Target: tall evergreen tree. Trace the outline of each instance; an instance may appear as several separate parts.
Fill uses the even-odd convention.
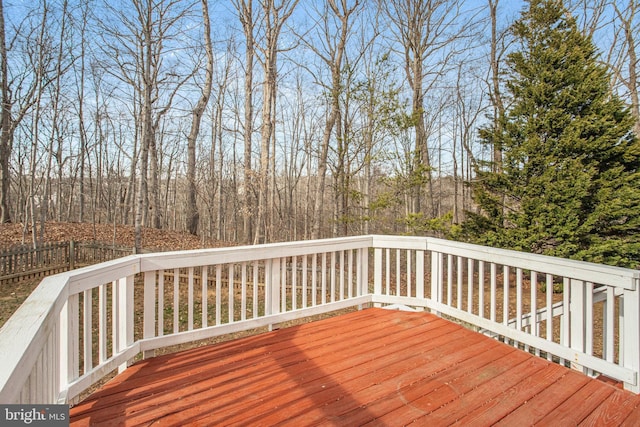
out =
[[[633,119],[624,104],[611,90],[609,77],[604,67],[598,64],[596,51],[590,39],[581,34],[574,21],[564,9],[560,0],[530,0],[528,9],[512,27],[513,34],[521,43],[521,49],[508,56],[508,89],[512,104],[495,123],[480,131],[483,143],[499,147],[503,153],[502,169],[494,173],[488,165],[478,172],[474,192],[482,213],[473,215],[465,226],[480,243],[545,254],[624,266],[637,266],[640,260],[640,145],[632,132]]]

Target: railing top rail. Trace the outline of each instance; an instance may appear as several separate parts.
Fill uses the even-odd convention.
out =
[[[292,256],[300,256],[318,253],[372,247],[372,236],[354,236],[350,237],[277,243],[231,247],[157,253],[139,255],[141,263],[141,271],[148,271],[162,269],[183,268],[195,266],[212,265],[223,263],[252,261],[258,259],[268,259]]]
[[[549,256],[483,246],[434,238],[426,238],[428,250],[461,256],[483,261],[545,273],[631,290],[635,290],[640,276],[640,271],[636,270],[582,261],[572,260]]]
[[[11,384],[23,384],[29,374],[30,370],[20,368],[33,366],[46,339],[68,297],[68,280],[67,273],[45,278],[20,307],[8,320],[0,330],[0,384],[0,402],[13,402],[20,391],[18,387],[12,387]]]
[[[368,235],[329,239],[183,251],[133,255],[45,278],[24,303],[0,330],[0,401],[13,401],[17,392],[12,384],[22,384],[29,374],[30,367],[35,365],[39,352],[69,296],[140,272],[242,262],[354,249],[377,248],[404,249],[445,253],[477,260],[526,269],[625,289],[636,290],[640,275],[640,271],[508,250],[492,248],[482,246],[427,237]]]
[[[379,248],[399,249],[422,250],[427,250],[427,242],[429,238],[425,237],[407,236],[379,235],[372,235],[372,246]]]

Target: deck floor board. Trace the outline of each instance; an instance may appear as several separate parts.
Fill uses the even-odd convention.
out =
[[[559,366],[425,312],[413,313],[375,309],[367,309],[322,320],[223,343],[152,358],[137,363],[71,409],[71,425],[338,425],[405,425],[416,421],[433,425],[492,425],[582,423],[586,425],[632,425],[640,415],[640,397],[603,382]]]

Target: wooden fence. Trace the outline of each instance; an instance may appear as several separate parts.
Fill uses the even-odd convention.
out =
[[[68,241],[62,242],[45,243],[34,249],[32,245],[17,245],[0,252],[0,283],[8,283],[35,278],[70,270],[82,266],[103,262],[132,254],[132,247],[115,246],[111,244],[100,242],[80,242]]]

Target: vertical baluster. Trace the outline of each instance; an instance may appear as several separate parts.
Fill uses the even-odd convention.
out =
[[[280,258],[279,268],[280,274],[281,291],[280,292],[281,297],[280,300],[281,308],[281,312],[287,312],[287,275],[286,262],[286,258],[282,257],[284,258]]]
[[[530,320],[530,331],[534,336],[539,337],[540,331],[539,323],[537,313],[537,272],[531,270],[530,277],[530,313],[531,311]],[[540,356],[540,349],[536,348],[535,352],[536,356]]]
[[[119,321],[118,310],[118,288],[117,281],[112,281],[112,296],[111,300],[112,322],[112,338],[111,342],[112,346],[111,356],[115,355],[119,346],[118,339],[118,331],[119,327],[118,325]]]
[[[523,331],[523,297],[522,293],[523,283],[523,273],[521,268],[516,268],[516,311],[515,328],[519,331]],[[515,339],[513,343],[514,347],[518,347],[519,343]],[[529,346],[525,345],[524,349],[528,352],[529,350]]]
[[[258,294],[259,288],[259,262],[254,260],[253,265],[253,289],[252,287],[253,295],[253,318],[257,318],[259,315],[259,292]]]
[[[342,249],[339,253],[339,287],[340,291],[339,292],[339,298],[340,300],[344,300],[345,295],[344,282],[345,265],[344,264],[344,252]]]
[[[242,261],[241,266],[241,307],[240,320],[246,320],[247,302],[247,263]]]
[[[50,338],[50,333],[45,336],[44,341],[43,341],[39,350],[39,354],[34,369],[37,373],[35,375],[37,379],[36,400],[31,402],[45,402],[54,401],[55,397],[49,393],[52,380],[55,375],[48,367],[51,356]]]
[[[228,266],[228,323],[233,323],[235,314],[234,311],[235,294],[234,279],[234,266],[231,262]]]
[[[406,269],[407,293],[407,297],[411,297],[412,295],[411,288],[412,290],[412,265],[411,261],[412,257],[412,251],[408,249],[406,251]]]
[[[271,300],[270,304],[272,308],[271,314],[276,314],[281,312],[281,300],[285,298],[281,296],[280,292],[281,286],[281,276],[280,259],[272,259],[272,265],[271,272],[272,276],[271,285]]]
[[[425,285],[424,280],[425,276],[424,263],[424,251],[416,251],[416,297],[420,299],[424,299],[425,295]]]
[[[65,390],[69,383],[78,377],[79,369],[79,326],[78,322],[79,316],[79,301],[78,294],[70,295],[60,313],[60,335],[59,340],[61,353],[59,370],[60,374],[60,384]]]
[[[327,302],[326,296],[327,292],[327,271],[326,273],[327,256],[326,252],[322,252],[321,263],[321,301],[323,305]]]
[[[312,280],[312,306],[316,306],[317,304],[317,255],[315,252],[312,256],[312,264],[311,268]]]
[[[530,275],[530,291],[531,323],[531,333],[535,336],[539,336],[539,324],[537,316],[537,272],[531,270]]]
[[[179,302],[179,293],[180,291],[179,286],[180,276],[179,278],[180,272],[176,267],[173,271],[173,332],[177,334],[180,330],[179,326],[179,313],[180,309]]]
[[[396,279],[396,288],[395,295],[397,296],[401,295],[401,253],[400,249],[398,249],[394,252],[396,252],[396,273],[395,271]]]
[[[165,277],[164,270],[159,270],[158,273],[158,325],[157,336],[164,336],[164,310],[165,312],[164,305],[165,300],[164,289],[164,279]]]
[[[187,297],[188,301],[188,329],[189,331],[193,330],[194,326],[194,268],[189,266],[188,271],[188,293]]]
[[[503,324],[508,326],[509,316],[509,305],[510,307],[509,298],[509,284],[510,280],[509,276],[510,272],[509,267],[505,265],[503,268]]]
[[[335,301],[336,289],[336,252],[332,250],[331,254],[330,275],[330,301],[333,302]]]
[[[485,277],[484,268],[484,261],[478,261],[478,292],[479,298],[478,309],[478,313],[481,318],[485,317],[485,312],[484,293],[485,295],[484,288],[484,275]]]
[[[547,341],[553,341],[553,280],[553,276],[550,274],[546,274],[546,337]],[[551,354],[547,354],[547,358],[549,361],[552,360]]]
[[[265,292],[264,309],[264,314],[267,315],[273,314],[272,311],[272,295],[273,289],[272,282],[273,278],[272,271],[272,259],[268,259],[264,261],[265,265],[265,271],[264,288]]]
[[[615,309],[615,300],[614,287],[608,286],[606,290],[606,298],[604,303],[603,318],[603,330],[604,334],[603,339],[603,355],[604,359],[610,362],[614,362],[614,347],[615,339],[614,335]]]
[[[84,350],[83,357],[84,363],[83,370],[85,374],[93,368],[93,356],[92,311],[93,307],[92,300],[93,293],[91,288],[83,292],[83,340]]]
[[[216,317],[216,325],[220,325],[222,321],[221,317],[222,307],[222,264],[218,264],[216,267],[216,277],[215,281],[216,291],[215,295]]]
[[[347,254],[348,258],[348,275],[347,279],[348,293],[348,298],[352,298],[353,296],[353,250],[349,250]]]
[[[107,351],[108,328],[107,319],[107,285],[101,284],[98,289],[98,336],[98,356],[99,364],[101,364],[108,358]]]
[[[571,309],[570,302],[571,304],[571,292],[570,279],[563,277],[563,313],[561,316],[561,323],[560,344],[566,347],[569,347],[571,343],[571,329],[571,323],[570,319]],[[560,360],[560,364],[564,364],[565,360],[561,358]]]
[[[625,357],[625,349],[628,343],[624,341],[627,337],[627,333],[633,331],[625,331],[625,325],[628,321],[630,317],[636,314],[630,314],[628,318],[625,310],[625,306],[628,311],[629,307],[625,302],[625,291],[622,291],[623,295],[622,299],[617,301],[618,327],[617,335],[618,337],[618,358],[617,362],[619,365],[626,366]],[[637,290],[630,294],[629,296],[632,301],[638,297]],[[640,338],[637,340],[629,342],[632,347],[636,345],[640,344]],[[636,331],[640,322],[639,320],[637,323],[632,323],[632,328]],[[634,357],[637,357],[640,352],[636,352]],[[634,284],[638,290],[638,283]],[[636,309],[637,312],[640,312],[640,309]]]
[[[308,306],[308,298],[307,294],[308,290],[308,256],[303,254],[302,263],[302,307],[305,308]]]
[[[201,324],[202,328],[206,328],[208,325],[208,266],[202,266],[200,275],[201,279]]]
[[[55,370],[57,354],[57,350],[55,345],[55,341],[56,328],[54,324],[52,329],[48,336],[47,341],[47,354],[45,368],[47,373],[50,373],[47,376],[48,380],[47,395],[49,397],[46,401],[54,402],[57,401],[57,380],[55,375],[51,375]]]
[[[369,263],[368,254],[368,249],[362,248],[358,250],[358,267],[358,296],[364,295],[369,293],[369,284],[368,267]]]
[[[292,256],[291,279],[292,307],[293,311],[297,309],[298,302],[297,295],[297,278],[298,274],[297,269],[297,256]]]
[[[452,305],[453,281],[453,257],[451,254],[447,254],[447,305],[450,306]]]
[[[28,382],[30,383],[29,390],[29,402],[42,402],[41,398],[41,392],[43,388],[42,380],[45,378],[43,364],[42,351],[37,357],[31,374],[29,377]]]
[[[491,321],[495,322],[497,317],[497,308],[496,310],[497,302],[497,266],[495,263],[491,263],[490,268],[490,276],[491,274],[490,283],[490,300],[491,298],[490,306],[491,304],[490,311],[490,317]]]
[[[463,270],[463,266],[464,258],[458,255],[457,260],[457,282],[456,291],[457,301],[456,308],[461,309],[463,304],[462,299],[463,275],[464,271]]]
[[[469,257],[467,264],[468,264],[467,273],[467,310],[469,313],[473,313],[473,297],[474,293],[473,286],[474,280],[473,275],[474,277],[474,260]]]
[[[386,295],[390,295],[391,281],[390,277],[391,265],[390,249],[388,247],[385,251],[385,263],[386,271],[385,269],[386,276],[385,274],[386,284]]]
[[[522,304],[522,299],[523,273],[521,268],[517,268],[516,271],[516,329],[521,332],[523,323],[522,320],[523,315]]]

